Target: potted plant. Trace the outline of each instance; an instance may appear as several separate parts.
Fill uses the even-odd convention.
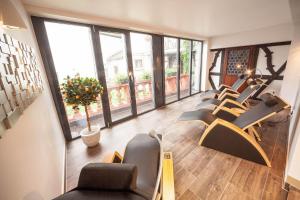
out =
[[[81,137],[83,141],[88,147],[92,147],[98,144],[100,139],[100,130],[99,126],[91,126],[90,117],[88,110],[89,104],[97,102],[97,97],[103,93],[103,87],[99,83],[97,79],[93,78],[84,78],[77,75],[73,78],[67,77],[61,85],[61,90],[64,98],[64,100],[67,105],[71,105],[74,110],[79,110],[79,106],[83,106],[85,111],[86,116],[87,128],[83,129],[80,133]]]

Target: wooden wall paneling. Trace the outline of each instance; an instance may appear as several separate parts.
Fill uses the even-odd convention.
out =
[[[255,47],[256,46],[249,46],[247,47],[242,47],[226,48],[225,50],[225,54],[224,61],[222,69],[223,76],[222,79],[222,83],[227,85],[231,85],[238,79],[238,75],[242,73],[248,69],[254,69],[255,67],[255,59],[257,59],[257,51]],[[241,69],[235,69],[235,67],[239,64],[241,65]]]
[[[268,71],[269,71],[271,75],[266,74],[260,75],[252,75],[258,78],[260,77],[261,78],[266,80],[265,85],[264,85],[252,96],[255,98],[270,84],[275,80],[283,80],[283,75],[282,75],[284,71],[286,66],[286,62],[285,62],[279,67],[277,71],[275,71],[274,67],[275,67],[272,63],[273,56],[272,58],[273,52],[267,47],[289,45],[292,43],[289,41],[285,41],[283,42],[269,43],[252,45],[248,46],[230,47],[226,48],[214,49],[209,50],[212,52],[216,52],[212,65],[209,71],[209,81],[214,89],[215,87],[211,77],[212,75],[219,76],[220,76],[220,81],[221,79],[224,84],[226,69],[227,65],[228,51],[232,49],[236,49],[249,48],[251,52],[249,56],[248,68],[254,71],[256,70],[257,64],[259,49],[262,49],[264,51],[266,59],[266,67]],[[222,52],[221,51],[225,52],[223,58],[222,56],[223,61],[221,63],[221,73],[219,74],[215,72],[211,72],[213,68],[214,67],[218,57],[218,52]],[[230,84],[232,83],[228,83],[226,84]]]
[[[255,74],[256,65],[258,57],[259,49],[255,46],[251,46],[250,48],[250,52],[247,69],[250,69],[253,75],[254,74]],[[247,82],[246,82],[237,90],[240,92],[241,92],[248,86]]]
[[[222,66],[220,70],[220,72],[222,75],[220,78],[221,84],[229,84],[231,83],[227,83],[227,80],[231,82],[231,79],[227,78],[226,78],[228,63],[228,55],[230,51],[230,49],[225,49],[224,52],[224,56],[223,61],[221,65]]]
[[[267,70],[272,74],[261,78],[267,79],[264,85],[257,91],[256,92],[253,96],[255,98],[257,98],[259,94],[261,94],[263,90],[275,80],[278,80],[283,79],[283,75],[282,77],[281,75],[284,71],[286,67],[287,61],[286,61],[281,65],[277,71],[274,70],[274,66],[275,67],[272,62],[273,57],[273,53],[268,47],[268,45],[264,45],[266,46],[261,46],[257,49],[261,48],[264,51],[266,59],[267,67],[266,65]]]
[[[222,83],[222,80],[224,75],[221,69],[222,69],[223,64],[224,65],[225,51],[226,50],[222,50],[221,57],[221,61],[220,66],[221,64],[220,69],[220,70],[219,74],[220,72],[219,77],[219,85],[223,84]]]
[[[215,66],[216,66],[217,60],[220,55],[220,54],[222,51],[223,50],[218,50],[215,54],[213,61],[210,68],[209,69],[209,74],[208,78],[211,85],[213,89],[216,89],[216,87],[212,79],[212,75],[213,73],[212,71]]]

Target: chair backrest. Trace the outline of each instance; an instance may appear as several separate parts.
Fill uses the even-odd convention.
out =
[[[239,76],[239,77],[231,87],[232,90],[238,90],[248,78],[248,76],[244,75],[243,75]]]
[[[264,99],[259,103],[253,107],[242,114],[232,122],[234,124],[239,127],[243,129],[245,129],[252,125],[262,121],[288,107],[288,104],[281,99],[280,97],[274,96],[270,94],[271,99],[268,99],[268,101],[264,100]]]
[[[126,147],[124,156],[123,163],[128,163],[133,164],[137,166],[137,170],[138,172],[136,186],[137,184],[137,192],[142,195],[148,199],[152,199],[154,192],[158,176],[160,161],[160,145],[158,141],[154,138],[146,134],[138,134],[131,140],[129,142]]]
[[[238,102],[242,104],[243,103],[250,97],[252,96],[252,94],[260,88],[260,85],[250,85],[242,92],[241,92],[239,96],[236,100]]]

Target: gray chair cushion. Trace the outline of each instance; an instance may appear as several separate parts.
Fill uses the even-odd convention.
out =
[[[131,192],[113,191],[108,191],[110,190],[105,191],[101,190],[75,190],[67,193],[54,199],[55,200],[146,200],[146,199],[138,195]]]
[[[240,89],[238,88],[241,87],[242,84],[245,83],[248,78],[248,76],[244,75],[240,75],[239,77],[231,87],[231,89],[236,90]]]
[[[138,134],[127,145],[122,165],[117,163],[94,163],[86,165],[82,170],[79,178],[78,187],[73,190],[58,197],[54,200],[131,200],[151,200],[153,195],[156,184],[160,159],[160,146],[158,141],[147,134]],[[160,139],[162,135],[158,135]]]
[[[151,137],[147,134],[138,134],[128,143],[125,152],[124,156],[123,163],[129,163],[134,164],[137,168],[138,174],[136,183],[137,187],[136,191],[148,199],[152,199],[153,194],[155,187],[157,179],[159,165],[160,159],[160,146],[157,140]]]
[[[260,85],[252,85],[248,86],[242,93],[241,92],[238,98],[236,100],[237,102],[242,103],[248,99],[256,90],[260,88]]]
[[[90,163],[84,167],[81,171],[78,183],[77,189],[81,189],[114,190],[127,190],[136,189],[137,169],[136,165],[130,164],[106,163],[105,163]]]
[[[210,99],[202,102],[197,105],[196,108],[197,109],[207,108],[211,106],[215,106],[213,107],[220,105],[221,103],[221,101],[217,99],[212,98],[214,99]],[[212,110],[211,108],[210,110]]]
[[[284,109],[284,108],[286,105],[286,103],[284,102],[279,98],[275,96],[274,97],[275,99],[277,103],[276,103],[271,106],[266,105],[264,101],[261,102],[256,105],[241,115],[233,121],[234,124],[241,128],[244,128],[251,124],[257,122],[255,123],[259,122],[265,117],[273,113],[277,113]]]
[[[182,113],[179,118],[179,119],[177,120],[182,121],[199,120],[204,122],[209,125],[210,124],[217,118],[216,116],[212,114],[212,110],[208,109],[201,109],[194,111],[190,111]]]

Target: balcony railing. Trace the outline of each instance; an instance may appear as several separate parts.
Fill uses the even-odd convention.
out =
[[[120,84],[113,87],[108,88],[108,92],[111,112],[116,113],[125,109],[131,106],[130,91],[128,84]],[[152,101],[152,80],[146,80],[144,81],[140,81],[135,84],[135,92],[137,105],[142,105]],[[78,111],[74,111],[71,106],[66,106],[66,108],[68,119],[70,126],[79,120],[85,120],[85,115],[84,108],[80,107]],[[176,76],[166,77],[165,88],[167,97],[176,94],[177,92]],[[101,98],[99,97],[97,103],[91,104],[88,108],[91,118],[100,117],[102,116],[103,111],[102,109]],[[181,91],[189,89],[189,75],[181,75],[180,81],[180,85]]]

